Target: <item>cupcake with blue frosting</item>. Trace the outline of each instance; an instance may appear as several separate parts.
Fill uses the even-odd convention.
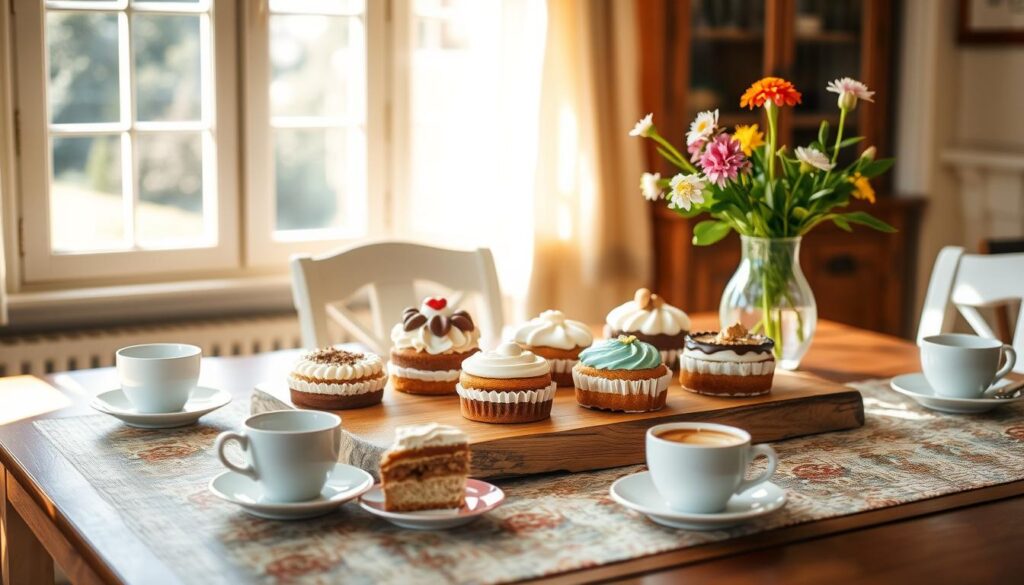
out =
[[[652,345],[644,342],[631,335],[621,335],[616,338],[604,340],[579,353],[579,361],[573,368],[573,378],[577,402],[583,407],[610,411],[639,412],[655,411],[664,407],[672,372],[663,362],[659,350]]]

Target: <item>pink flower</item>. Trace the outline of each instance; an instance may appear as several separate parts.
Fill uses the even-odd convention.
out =
[[[719,187],[724,186],[727,180],[736,178],[740,172],[744,172],[750,167],[750,163],[743,154],[740,143],[733,140],[732,136],[727,133],[722,133],[709,143],[700,159],[699,163],[707,179]]]
[[[687,150],[690,155],[690,162],[697,163],[701,157],[702,151],[707,143],[707,139],[702,139],[687,145]]]

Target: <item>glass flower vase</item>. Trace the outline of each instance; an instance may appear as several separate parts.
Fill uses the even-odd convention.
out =
[[[815,298],[799,264],[800,237],[786,238],[762,238],[741,236],[742,254],[740,265],[728,283],[722,297],[719,313],[722,328],[738,321],[753,333],[761,333],[775,340],[775,355],[778,366],[788,370],[796,369],[809,348],[816,326],[817,316]]]

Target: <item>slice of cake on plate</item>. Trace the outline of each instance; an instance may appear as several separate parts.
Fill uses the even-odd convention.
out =
[[[395,441],[384,454],[381,463],[381,485],[384,496],[384,509],[388,511],[410,511],[459,508],[463,505],[466,480],[469,473],[471,456],[466,434],[454,427],[435,423],[401,426],[396,429]]]

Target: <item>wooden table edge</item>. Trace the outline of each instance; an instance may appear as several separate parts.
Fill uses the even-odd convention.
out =
[[[888,524],[1024,495],[1024,479],[930,498],[889,507],[817,520],[708,544],[688,547],[568,572],[531,579],[523,582],[557,585],[594,582],[636,577],[664,570],[798,542],[830,537],[857,530],[876,528]]]

